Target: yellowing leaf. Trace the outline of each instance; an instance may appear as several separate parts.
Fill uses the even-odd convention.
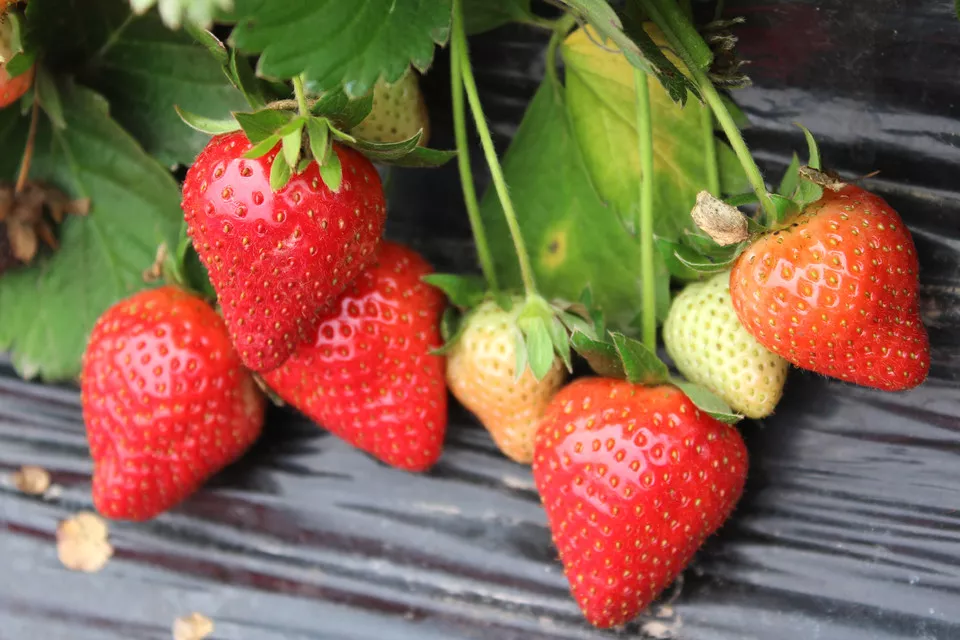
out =
[[[601,196],[629,226],[639,203],[640,172],[636,123],[636,100],[632,66],[620,53],[602,48],[596,44],[598,36],[579,28],[567,38],[562,48],[567,71],[566,86],[568,111],[591,177]],[[676,239],[682,229],[691,227],[689,213],[695,202],[697,193],[709,185],[708,161],[703,140],[706,135],[714,135],[711,122],[703,118],[704,105],[697,100],[689,99],[683,107],[674,102],[659,83],[651,82],[649,88],[653,136],[655,185],[654,208],[656,233],[663,238]],[[731,152],[718,140],[718,156]],[[724,161],[725,170],[740,171],[739,167]],[[654,41],[662,41],[658,34],[650,30]],[[669,56],[675,64],[682,65],[678,59]],[[727,184],[736,182],[727,176]]]

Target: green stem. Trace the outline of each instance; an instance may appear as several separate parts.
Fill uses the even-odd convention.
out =
[[[459,170],[466,209],[471,227],[481,268],[489,288],[495,292],[498,288],[498,282],[481,215],[472,174],[467,137],[463,82],[459,63],[461,42],[458,38],[451,38],[451,80],[454,127]],[[453,28],[455,32],[462,29],[462,16],[454,14]]]
[[[459,65],[468,103],[471,109],[477,130],[495,189],[501,204],[512,238],[520,268],[524,288],[528,296],[537,295],[537,290],[532,265],[523,240],[516,214],[514,209],[486,120],[484,116],[470,62],[463,25],[461,0],[454,0],[453,4],[454,28],[451,37],[457,41],[458,59],[450,62]]]
[[[714,131],[714,118],[711,109],[701,109],[701,128],[702,128],[708,190],[719,198],[721,194],[721,187],[717,153],[716,139]]]
[[[654,187],[653,183],[654,169],[653,134],[650,107],[650,99],[647,75],[642,71],[634,67],[634,73],[636,104],[636,120],[640,166],[640,198],[636,224],[639,233],[641,248],[642,322],[642,331],[643,343],[653,352],[656,348],[656,290],[654,252],[653,203]]]
[[[679,7],[671,0],[640,0],[649,16],[660,29],[670,45],[681,58],[691,74],[701,93],[727,137],[742,166],[749,181],[760,202],[762,208],[769,219],[775,219],[777,214],[775,206],[769,196],[760,171],[731,115],[716,89],[704,71],[697,64],[689,47],[694,46],[698,50],[707,46],[683,15]],[[675,32],[674,28],[682,29],[682,33]]]
[[[576,23],[575,17],[572,14],[566,13],[554,22],[553,34],[548,44],[546,55],[546,71],[557,87],[561,86],[556,64],[557,56],[557,50],[566,36]]]
[[[293,86],[297,103],[299,113],[302,117],[310,114],[306,96],[302,76],[298,75],[293,78]]]

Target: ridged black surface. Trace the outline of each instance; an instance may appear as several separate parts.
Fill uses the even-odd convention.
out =
[[[913,232],[921,256],[923,312],[934,345],[930,382],[914,392],[893,395],[865,390],[794,371],[775,419],[743,426],[753,458],[748,490],[735,516],[689,569],[670,622],[681,639],[836,640],[960,637],[960,157],[960,27],[949,0],[827,0],[727,1],[727,14],[747,16],[742,45],[756,85],[736,95],[755,124],[747,137],[770,176],[778,175],[802,138],[791,123],[799,119],[818,135],[829,163],[849,176],[882,170],[869,184],[898,208]],[[567,591],[528,471],[497,454],[484,431],[454,409],[446,454],[433,472],[421,477],[386,469],[284,410],[271,413],[267,436],[245,459],[176,511],[148,524],[110,526],[117,557],[93,577],[64,570],[57,561],[53,534],[58,520],[90,506],[88,457],[76,391],[23,383],[6,368],[0,380],[0,475],[27,463],[49,468],[62,493],[49,500],[21,496],[5,481],[0,487],[0,638],[50,640],[166,639],[175,616],[197,610],[216,620],[216,639],[523,640],[612,637],[586,627]],[[470,267],[473,259],[454,166],[439,170],[396,173],[391,188],[390,235],[409,241],[443,269]],[[508,29],[473,40],[480,88],[501,148],[507,143],[542,72],[544,39],[524,29]],[[450,144],[445,57],[426,83],[434,106],[435,147]],[[640,623],[623,635],[638,637]]]

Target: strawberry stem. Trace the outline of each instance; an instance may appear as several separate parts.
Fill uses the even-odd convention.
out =
[[[298,75],[292,79],[299,115],[306,116],[310,114],[308,105],[302,76]]]
[[[714,117],[711,109],[701,109],[701,125],[702,129],[705,158],[705,167],[707,175],[707,187],[710,192],[718,196],[721,195],[721,187],[717,155],[716,138],[714,132]]]
[[[457,60],[452,60],[450,64],[456,64],[460,66],[464,88],[489,169],[494,186],[502,207],[511,235],[519,264],[525,291],[529,296],[537,295],[537,290],[532,265],[524,243],[522,235],[487,123],[484,116],[470,62],[462,16],[462,0],[454,0],[453,5],[454,27],[451,38],[458,42]]]
[[[653,203],[654,187],[653,183],[654,171],[653,135],[647,74],[634,66],[634,73],[636,104],[636,124],[637,128],[640,170],[639,194],[640,198],[635,227],[639,234],[641,249],[642,333],[644,345],[653,352],[656,348],[656,289],[654,251]]]
[[[34,150],[39,116],[39,100],[35,90],[31,113],[31,117],[28,134],[23,155],[20,169],[15,186],[15,193],[20,193],[25,188],[28,178]]]
[[[495,269],[480,211],[474,184],[467,137],[463,79],[459,63],[461,42],[459,38],[451,38],[451,81],[454,128],[459,170],[465,204],[474,239],[481,268],[488,286],[495,293],[499,288]],[[456,11],[453,17],[453,25],[454,33],[463,28],[460,22],[462,16]]]
[[[690,51],[706,48],[706,44],[690,23],[680,7],[672,0],[640,0],[648,15],[661,31],[673,50],[678,54],[691,74],[704,99],[714,114],[739,160],[766,216],[770,219],[776,219],[777,212],[764,183],[762,175],[730,113],[712,82],[704,71],[695,61]]]

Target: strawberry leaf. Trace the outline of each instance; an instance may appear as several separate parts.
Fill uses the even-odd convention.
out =
[[[256,77],[252,67],[246,57],[238,53],[235,49],[231,49],[229,63],[223,70],[229,81],[244,97],[251,108],[258,109],[266,105],[267,101],[262,81]]]
[[[806,165],[821,171],[821,161],[819,149],[813,134],[805,127],[803,125],[797,124],[798,127],[802,129],[808,145],[809,159]]]
[[[279,138],[283,135],[282,129],[293,121],[295,115],[288,111],[269,109],[264,109],[256,112],[237,112],[233,114],[240,126],[251,143],[255,145],[266,139],[275,136]]]
[[[230,61],[230,54],[227,49],[219,39],[206,28],[188,24],[186,30],[196,42],[204,47],[207,51],[220,65],[225,67],[229,65]]]
[[[292,122],[293,130],[281,134],[282,152],[286,163],[290,169],[297,167],[300,156],[303,139],[302,135],[305,122],[301,117]]]
[[[436,44],[444,43],[448,37],[451,17],[451,0],[286,0],[282,3],[259,0],[235,0],[235,8],[231,18],[237,22],[230,39],[239,49],[248,53],[262,53],[259,62],[259,72],[266,77],[289,78],[304,73],[317,91],[332,90],[342,86],[350,96],[364,96],[381,77],[388,83],[398,81],[411,65],[424,72],[431,64]]]
[[[232,132],[240,129],[240,125],[235,118],[223,119],[212,119],[185,111],[178,106],[173,107],[184,123],[196,130],[210,135],[214,135]]]
[[[258,158],[270,152],[280,140],[280,136],[275,134],[262,140],[242,155],[246,158]]]
[[[463,315],[454,307],[447,307],[441,317],[440,329],[444,344],[440,347],[431,350],[430,353],[434,355],[444,355],[448,353],[458,341],[466,327],[469,314]]]
[[[455,306],[464,309],[470,309],[480,304],[485,296],[486,290],[486,281],[481,277],[450,274],[434,273],[421,277],[422,281],[441,290]]]
[[[380,143],[366,140],[356,139],[346,144],[356,149],[375,162],[397,166],[416,167],[435,167],[443,165],[456,155],[456,151],[447,151],[428,149],[418,146],[423,134],[422,130],[404,141]]]
[[[585,319],[574,313],[566,311],[562,311],[558,314],[558,318],[567,329],[570,334],[578,332],[582,333],[588,337],[595,339],[597,338],[597,333],[593,325]]]
[[[799,174],[800,161],[798,155],[794,153],[790,163],[787,168],[780,183],[778,190],[778,194],[787,198],[793,197],[799,184],[800,179]]]
[[[719,421],[728,424],[733,424],[741,420],[743,416],[735,412],[721,399],[713,393],[700,385],[688,382],[673,380],[673,384],[682,390],[697,407]]]
[[[311,153],[313,157],[322,168],[331,152],[331,146],[329,140],[329,134],[330,130],[328,122],[322,118],[311,118],[307,120],[307,131]]]
[[[30,0],[26,14],[31,36],[44,51],[44,64],[59,76],[74,75],[83,84],[96,90],[109,101],[112,116],[140,142],[144,149],[164,165],[190,164],[209,139],[208,135],[185,126],[173,108],[175,104],[189,112],[215,119],[227,117],[231,111],[244,108],[245,98],[225,78],[221,56],[212,54],[208,46],[198,43],[189,33],[168,30],[156,11],[134,17],[126,0]]]
[[[53,253],[43,252],[33,265],[9,271],[0,278],[0,349],[12,351],[12,362],[23,377],[39,376],[47,380],[67,380],[76,377],[88,334],[99,315],[116,301],[146,287],[141,275],[154,261],[156,248],[161,242],[174,247],[182,220],[179,189],[167,168],[152,158],[110,117],[107,100],[88,89],[64,84],[58,87],[67,127],[57,129],[41,118],[30,177],[60,188],[73,198],[90,198],[91,207],[88,216],[70,216],[59,229],[60,249]],[[23,149],[28,123],[14,108],[0,111],[0,144],[6,149]],[[9,180],[15,178],[20,155],[10,153],[0,158],[0,177]]]
[[[593,371],[601,376],[623,379],[625,375],[622,362],[618,352],[612,343],[596,340],[581,332],[577,331],[571,335],[571,343],[575,351],[585,359]]]
[[[291,175],[291,167],[286,163],[283,153],[278,153],[274,158],[271,166],[270,181],[270,186],[273,191],[277,191],[283,188],[289,182]]]
[[[569,372],[572,372],[571,350],[569,336],[566,327],[556,316],[547,321],[546,326],[549,333],[553,349],[560,357]]]
[[[702,273],[687,265],[691,263],[695,264],[704,257],[685,245],[660,238],[655,238],[655,244],[666,265],[668,270],[672,276],[683,281],[695,281],[700,279]],[[678,256],[683,256],[684,261],[680,260]]]
[[[443,165],[455,157],[457,152],[453,150],[442,150],[427,148],[418,145],[413,151],[406,155],[388,160],[375,160],[378,162],[392,166],[414,168],[435,168]]]
[[[796,202],[789,198],[776,194],[769,194],[770,201],[774,204],[775,216],[767,220],[768,225],[774,225],[779,224],[792,217],[800,210]],[[767,226],[761,224],[752,218],[748,218],[748,230],[752,233],[756,233],[768,230]]]
[[[316,116],[323,117],[331,121],[338,128],[348,131],[364,120],[371,113],[373,102],[373,96],[372,91],[363,97],[351,98],[339,87],[321,95],[311,107],[311,113]],[[307,93],[311,93],[311,86],[308,82],[307,87]]]
[[[61,129],[65,127],[66,123],[59,91],[52,75],[45,67],[41,66],[37,69],[35,80],[35,90],[40,103],[41,107],[56,128]]]
[[[463,0],[464,27],[468,35],[473,35],[491,30],[512,22],[526,23],[535,21],[536,17],[531,10],[531,0]]]
[[[736,260],[740,252],[745,245],[732,245],[738,249],[729,258],[713,261],[703,255],[695,259],[690,259],[679,252],[675,252],[674,258],[686,267],[702,274],[706,274],[717,273],[730,268]]]
[[[543,318],[539,317],[531,317],[529,318],[519,318],[518,324],[525,337],[525,345],[529,367],[532,373],[537,380],[543,379],[552,367],[554,359],[554,348],[550,333]]]
[[[615,348],[620,356],[623,365],[623,369],[627,380],[636,384],[651,385],[660,384],[670,379],[669,370],[661,360],[643,344],[619,333],[611,333]]]
[[[319,167],[320,177],[328,188],[335,193],[339,191],[342,181],[342,166],[338,154],[332,150],[324,161]]]

